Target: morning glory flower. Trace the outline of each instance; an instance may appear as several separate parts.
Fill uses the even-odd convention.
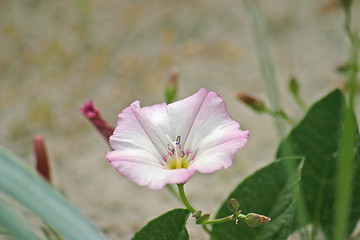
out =
[[[161,189],[167,184],[178,184],[185,183],[196,172],[208,174],[221,169],[228,169],[232,164],[235,153],[247,143],[249,131],[242,131],[239,124],[232,119],[226,109],[223,99],[214,92],[209,92],[205,89],[200,89],[197,93],[185,99],[169,104],[164,103],[141,108],[139,101],[135,101],[118,115],[117,127],[110,139],[110,144],[113,150],[106,154],[106,158],[121,175],[139,185],[148,187],[152,189]]]

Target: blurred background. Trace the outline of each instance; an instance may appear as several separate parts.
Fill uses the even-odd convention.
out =
[[[230,115],[240,123],[242,129],[250,129],[249,143],[237,154],[232,168],[209,175],[196,174],[186,185],[188,197],[194,206],[214,215],[222,202],[233,188],[251,172],[273,160],[279,139],[271,117],[257,114],[237,100],[234,95],[241,90],[268,101],[254,47],[253,31],[247,7],[240,1],[231,0],[217,1],[211,0],[177,1],[150,0],[146,1],[134,0],[105,1],[95,0],[52,1],[36,0],[18,1],[0,0],[0,142],[32,165],[34,161],[32,139],[37,134],[43,134],[47,144],[55,186],[88,218],[111,239],[129,239],[134,233],[151,219],[171,209],[183,206],[167,190],[153,191],[136,185],[120,176],[104,158],[108,145],[78,110],[90,98],[110,125],[115,126],[118,113],[135,100],[140,100],[143,106],[164,102],[164,92],[171,70],[175,68],[179,71],[179,99],[187,97],[204,87],[219,94],[225,101]],[[295,119],[300,120],[304,114],[287,92],[287,83],[291,76],[295,76],[301,85],[301,95],[308,106],[335,87],[343,86],[344,76],[336,72],[336,68],[347,60],[349,44],[343,30],[343,14],[336,0],[311,1],[261,0],[258,3],[266,23],[268,45],[275,68],[275,77],[281,103],[287,113]],[[189,219],[189,231],[192,239],[204,239],[207,235]]]

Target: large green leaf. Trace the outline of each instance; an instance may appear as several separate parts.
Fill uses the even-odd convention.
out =
[[[151,221],[145,226],[135,234],[132,240],[188,240],[189,236],[186,227],[186,222],[189,215],[189,211],[185,209],[174,209],[156,218]]]
[[[104,239],[103,235],[99,232],[72,206],[55,190],[37,175],[34,171],[23,164],[19,159],[4,148],[0,146],[0,190],[14,199],[23,205],[38,216],[44,221],[50,225],[68,240],[77,240],[81,239],[94,240]]]
[[[16,239],[38,240],[41,239],[35,235],[22,221],[8,204],[0,198],[0,227],[5,230],[7,234],[8,234]]]
[[[239,201],[241,210],[245,214],[252,212],[268,216],[272,219],[271,222],[261,227],[253,228],[248,227],[246,224],[241,222],[237,224],[233,222],[228,222],[220,224],[214,224],[212,232],[212,240],[232,240],[236,239],[247,240],[282,240],[286,239],[289,235],[295,212],[295,200],[299,182],[302,163],[302,159],[296,158],[284,159],[276,161],[259,170],[248,177],[236,187],[234,191],[229,195],[218,212],[216,218],[221,218],[231,214],[227,207],[227,202],[230,198],[234,198]]]
[[[300,186],[302,197],[308,210],[309,221],[315,226],[319,225],[330,240],[333,235],[334,209],[334,205],[336,190],[337,163],[339,154],[339,146],[341,135],[343,112],[345,105],[345,100],[343,95],[340,90],[335,90],[325,97],[313,105],[303,120],[294,128],[286,139],[281,144],[278,150],[277,157],[298,156],[298,155],[305,156],[305,161],[302,173],[301,182]],[[355,178],[354,182],[352,211],[347,233],[349,235],[355,226],[360,216],[359,201],[360,203],[360,179],[359,166],[360,162],[359,145],[360,144],[358,131],[355,127],[357,138],[357,153],[354,166]],[[297,223],[297,226],[295,229],[308,223],[308,222]],[[298,216],[302,214],[299,210]]]

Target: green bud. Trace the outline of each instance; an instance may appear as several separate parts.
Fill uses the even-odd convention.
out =
[[[232,198],[227,202],[228,209],[232,212],[237,212],[239,208],[240,204],[239,203],[236,199]]]
[[[171,103],[175,101],[177,94],[178,77],[179,75],[178,71],[175,69],[173,69],[168,80],[165,91],[165,95],[166,103],[170,104]]]
[[[205,214],[197,218],[196,219],[196,224],[201,224],[205,223],[209,220],[210,214]]]
[[[193,217],[198,218],[200,217],[202,212],[200,211],[195,211],[197,212],[193,213]]]
[[[245,93],[238,93],[236,96],[238,99],[250,107],[254,110],[258,112],[262,112],[266,110],[264,102],[249,95]]]
[[[250,213],[246,215],[245,220],[246,224],[250,227],[256,227],[264,225],[272,220],[269,217],[262,215],[254,213]]]
[[[299,85],[296,78],[295,77],[291,77],[289,81],[288,87],[291,93],[292,92],[294,94],[298,94],[299,89]]]

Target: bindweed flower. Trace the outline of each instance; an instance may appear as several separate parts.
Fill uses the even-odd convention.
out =
[[[80,110],[86,118],[88,118],[91,122],[98,130],[103,136],[108,142],[110,136],[113,134],[114,128],[107,124],[103,118],[101,116],[99,110],[95,108],[92,101],[90,99],[90,101],[84,104],[84,105]]]
[[[249,132],[241,130],[239,124],[233,120],[227,112],[222,98],[214,92],[209,92],[205,89],[200,89],[197,93],[187,98],[168,105],[164,103],[142,108],[139,101],[134,102],[119,114],[116,129],[110,139],[110,144],[114,151],[106,153],[106,158],[120,174],[139,185],[148,187],[152,189],[161,189],[167,184],[178,184],[185,183],[195,172],[206,173],[211,173],[218,170],[228,168],[232,165],[235,152],[244,146],[248,139]]]

